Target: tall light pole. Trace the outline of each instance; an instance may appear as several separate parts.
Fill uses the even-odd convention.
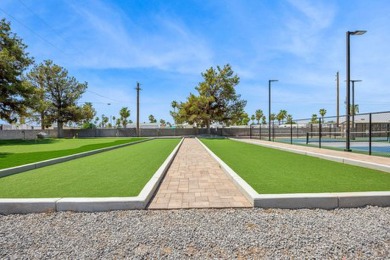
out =
[[[351,80],[352,84],[352,109],[351,107],[352,111],[352,126],[354,129],[354,125],[355,109],[355,103],[354,99],[355,101],[354,87],[354,83],[356,82],[360,82],[363,80]]]
[[[268,129],[269,137],[269,141],[271,141],[271,84],[272,82],[276,82],[279,80],[269,80],[269,118],[268,116],[269,120],[269,127],[268,125],[269,131]]]
[[[351,152],[350,145],[350,36],[353,35],[361,35],[367,32],[363,30],[358,30],[356,31],[347,31],[346,34],[346,104],[346,120],[346,147],[345,151]]]
[[[137,94],[137,120],[136,124],[137,130],[137,136],[140,137],[140,133],[139,118],[139,111],[140,113],[139,105],[140,101],[139,103],[139,91],[141,90],[140,85],[139,81],[138,83],[137,81],[137,88],[136,86]]]

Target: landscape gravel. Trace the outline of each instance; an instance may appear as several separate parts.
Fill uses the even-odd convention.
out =
[[[168,258],[223,259],[239,258],[244,259],[289,259],[293,258],[338,259],[390,259],[390,208],[367,207],[365,208],[326,210],[237,209],[216,209],[119,211],[92,213],[83,213],[65,212],[19,215],[0,215],[0,259],[111,259],[115,258],[150,259]]]

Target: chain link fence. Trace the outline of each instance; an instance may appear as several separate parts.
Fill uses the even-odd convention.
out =
[[[349,134],[348,136],[347,116],[314,118],[294,120],[288,123],[271,123],[271,127],[268,125],[251,125],[250,130],[250,138],[301,145],[338,150],[345,150],[372,155],[385,156],[390,157],[390,112],[377,112],[373,113],[358,114],[350,116]]]

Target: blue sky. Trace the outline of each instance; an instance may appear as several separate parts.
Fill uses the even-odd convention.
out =
[[[351,36],[351,79],[363,80],[355,85],[355,103],[359,104],[360,112],[390,111],[390,15],[390,0],[318,0],[314,1],[290,0],[184,0],[180,1],[134,0],[129,1],[71,0],[1,0],[0,5],[0,14],[12,23],[13,31],[21,37],[28,46],[28,50],[38,63],[46,59],[51,59],[57,64],[64,67],[81,82],[87,81],[89,86],[81,101],[92,102],[100,115],[117,116],[121,107],[126,106],[131,110],[131,120],[136,121],[136,82],[141,82],[141,122],[148,121],[148,115],[152,114],[158,119],[173,121],[169,114],[171,100],[184,101],[202,79],[201,73],[212,66],[230,64],[241,79],[236,91],[247,101],[246,110],[250,116],[259,107],[268,115],[268,79],[279,79],[272,87],[272,113],[284,109],[296,119],[309,117],[323,107],[328,110],[328,116],[336,114],[336,72],[340,71],[340,110],[345,113],[345,31],[368,30],[364,36]]]

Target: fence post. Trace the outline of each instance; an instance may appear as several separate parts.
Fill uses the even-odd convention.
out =
[[[259,140],[261,140],[261,124],[259,124]]]
[[[273,122],[272,127],[272,133],[273,139],[272,137],[273,141],[272,139],[273,143],[275,140],[275,126]]]
[[[292,140],[293,138],[293,126],[292,121],[291,119],[290,126],[290,144],[294,143],[293,142]]]
[[[252,125],[250,125],[250,132],[249,130],[250,134],[248,135],[250,135],[250,139],[252,139]]]
[[[311,123],[310,125],[311,139],[313,136],[313,123]]]
[[[320,117],[319,120],[319,148],[321,148],[321,144],[322,130],[322,122]]]
[[[370,112],[369,117],[369,155],[371,155],[372,151],[372,115]]]
[[[309,141],[309,132],[306,132],[306,145],[308,145]]]

